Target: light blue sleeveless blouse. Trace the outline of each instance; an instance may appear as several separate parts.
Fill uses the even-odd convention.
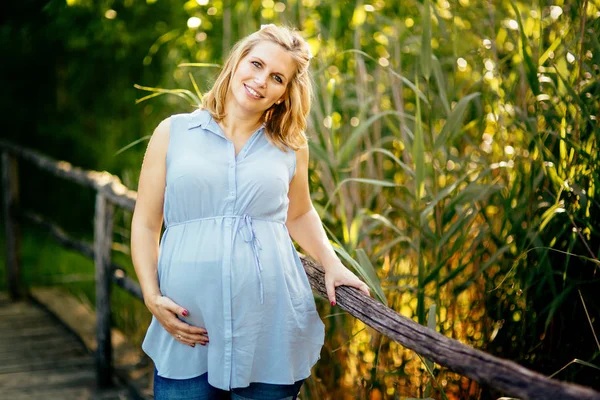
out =
[[[234,147],[207,111],[199,110],[192,113],[171,116],[170,140],[166,160],[166,185],[164,203],[165,231],[161,239],[158,266],[158,276],[161,293],[189,310],[189,315],[183,320],[192,325],[206,328],[210,341],[208,345],[191,347],[178,342],[153,318],[141,348],[154,360],[159,376],[175,379],[188,379],[208,372],[208,381],[212,386],[225,390],[247,386],[251,383],[291,384],[309,376],[311,368],[319,358],[324,339],[324,326],[317,313],[309,282],[285,225],[288,207],[289,184],[295,172],[295,152],[284,152],[268,142],[263,127],[252,134],[236,158]]]

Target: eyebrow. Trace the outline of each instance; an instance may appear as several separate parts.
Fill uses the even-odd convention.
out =
[[[282,73],[278,72],[274,72],[274,74],[279,75],[286,81],[288,81],[288,78]],[[260,58],[256,56],[251,56],[261,62],[264,66],[265,65],[267,64]]]

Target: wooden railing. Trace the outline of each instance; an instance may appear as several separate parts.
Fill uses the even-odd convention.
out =
[[[113,217],[115,204],[132,212],[135,205],[136,193],[123,186],[118,178],[106,172],[86,171],[63,161],[57,161],[33,151],[22,148],[6,142],[0,142],[0,149],[2,153],[3,213],[5,223],[7,283],[10,296],[14,299],[20,298],[24,293],[20,280],[20,261],[19,253],[20,231],[19,220],[24,219],[44,227],[64,246],[78,251],[94,260],[95,266],[96,318],[96,371],[98,385],[102,387],[110,386],[112,379],[112,349],[110,323],[111,316],[110,301],[110,289],[111,281],[142,301],[141,289],[135,281],[125,275],[125,269],[111,261],[111,251],[113,236]],[[18,158],[28,161],[40,168],[55,175],[95,189],[96,193],[94,224],[94,241],[93,245],[68,236],[59,226],[34,213],[20,210],[19,201]]]
[[[113,214],[115,205],[133,211],[137,194],[123,185],[118,178],[106,172],[85,171],[66,162],[54,160],[35,151],[26,149],[0,140],[0,150],[2,154],[2,179],[3,215],[5,223],[7,281],[11,298],[16,299],[24,294],[20,281],[19,249],[20,229],[19,220],[23,218],[46,228],[64,246],[78,251],[94,260],[96,285],[97,342],[96,361],[98,385],[105,386],[110,385],[112,372],[112,350],[110,330],[110,286],[112,282],[142,301],[141,291],[138,283],[126,276],[123,268],[111,261],[111,249],[113,234]],[[382,334],[425,357],[458,373],[506,394],[524,399],[545,399],[600,400],[600,393],[585,387],[555,380],[529,370],[513,362],[496,357],[458,342],[400,315],[390,308],[352,288],[339,286],[336,290],[337,303],[340,307]],[[17,166],[17,159],[27,160],[38,167],[55,175],[93,188],[97,191],[94,224],[94,242],[93,246],[70,237],[59,227],[39,216],[19,209],[19,184]],[[323,268],[303,256],[303,264],[313,288],[319,295],[326,297]]]

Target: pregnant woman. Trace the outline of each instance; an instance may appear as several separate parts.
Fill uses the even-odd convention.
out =
[[[294,29],[267,25],[236,44],[211,90],[204,96],[202,108],[190,114],[174,115],[159,124],[150,140],[142,166],[132,227],[131,249],[133,261],[147,307],[153,316],[142,347],[155,363],[155,399],[296,399],[300,387],[319,357],[324,337],[324,327],[317,313],[309,283],[291,238],[324,267],[327,292],[331,304],[335,306],[335,287],[341,285],[353,286],[369,294],[367,286],[343,266],[330,245],[310,198],[308,178],[308,148],[305,133],[312,92],[308,68],[311,55],[307,44]],[[159,238],[164,219],[165,231]]]

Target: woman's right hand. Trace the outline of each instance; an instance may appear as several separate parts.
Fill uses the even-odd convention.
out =
[[[177,316],[185,317],[189,315],[187,310],[177,304],[168,297],[157,294],[148,299],[145,303],[149,310],[164,328],[168,332],[177,340],[182,343],[193,347],[197,344],[206,345],[209,341],[208,335],[206,329],[190,325],[180,320]]]

